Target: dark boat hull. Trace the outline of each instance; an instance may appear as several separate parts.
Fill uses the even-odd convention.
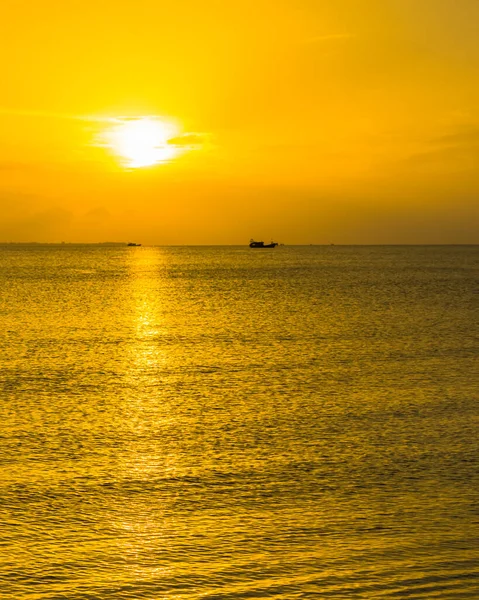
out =
[[[250,248],[262,249],[267,248],[272,248],[276,247],[279,243],[272,242],[269,244],[264,244],[264,242],[259,242],[251,241],[249,245]]]

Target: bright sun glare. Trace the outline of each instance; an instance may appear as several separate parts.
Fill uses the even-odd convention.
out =
[[[125,166],[132,168],[145,167],[170,161],[179,154],[180,149],[167,141],[178,134],[178,130],[172,123],[152,117],[142,117],[133,119],[121,120],[110,129],[106,135],[108,144],[121,159]]]

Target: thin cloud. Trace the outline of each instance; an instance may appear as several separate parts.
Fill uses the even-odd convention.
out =
[[[118,123],[141,120],[144,119],[163,120],[163,117],[155,115],[119,116],[106,116],[59,113],[46,111],[32,110],[23,110],[11,109],[7,107],[0,107],[0,116],[13,116],[35,118],[71,120],[100,123]]]
[[[135,116],[125,116],[107,117],[103,117],[101,120],[109,122],[125,123],[130,122],[141,121],[146,119],[153,120],[162,120],[162,117],[157,116],[153,115],[137,115]]]
[[[207,136],[204,134],[191,133],[187,133],[182,135],[171,138],[166,142],[170,145],[185,147],[198,146],[203,145],[207,140]]]
[[[447,170],[452,168],[466,170],[476,168],[479,164],[479,128],[472,124],[469,128],[465,127],[455,132],[441,135],[428,140],[426,149],[422,152],[418,152],[403,159],[403,163],[411,165],[421,166],[426,165],[436,165],[443,170]]]
[[[437,145],[460,145],[475,146],[479,144],[479,128],[474,127],[466,131],[462,131],[450,134],[444,135],[433,140],[433,143]]]

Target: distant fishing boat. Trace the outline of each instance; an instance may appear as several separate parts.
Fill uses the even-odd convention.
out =
[[[129,242],[127,245],[127,246],[132,247],[138,247],[142,245],[138,243]]]
[[[277,247],[278,243],[272,241],[268,244],[266,244],[262,241],[255,241],[251,238],[249,245],[250,248],[272,248]]]

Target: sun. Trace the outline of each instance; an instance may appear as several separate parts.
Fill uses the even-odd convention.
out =
[[[176,146],[168,143],[169,140],[178,134],[178,128],[171,122],[155,117],[138,117],[134,118],[119,118],[105,134],[107,145],[120,159],[124,166],[131,168],[146,167],[171,161],[181,150]]]

